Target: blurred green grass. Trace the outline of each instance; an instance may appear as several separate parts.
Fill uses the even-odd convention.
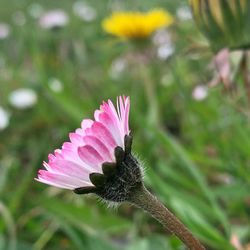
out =
[[[129,43],[125,43],[107,35],[102,31],[100,21],[114,9],[135,9],[146,10],[156,6],[168,9],[174,15],[180,6],[188,4],[184,1],[124,1],[120,0],[106,1],[84,1],[97,10],[97,18],[91,22],[85,22],[73,14],[72,6],[75,1],[45,1],[41,2],[9,0],[7,4],[0,0],[0,22],[8,23],[11,28],[9,37],[0,41],[0,105],[7,109],[11,115],[9,126],[0,133],[0,249],[124,249],[128,250],[171,249],[183,249],[182,244],[174,237],[170,235],[156,222],[140,211],[125,204],[117,209],[108,209],[93,196],[77,196],[68,191],[63,191],[45,186],[34,181],[38,169],[49,153],[62,144],[67,139],[68,133],[76,128],[84,117],[89,117],[102,101],[123,94],[131,96],[132,103],[130,124],[134,135],[134,150],[145,163],[145,179],[148,186],[199,238],[210,249],[231,249],[230,238],[234,234],[246,245],[250,239],[250,228],[249,224],[250,202],[249,198],[250,184],[249,154],[250,150],[249,134],[250,130],[247,102],[243,88],[239,87],[237,95],[232,97],[223,92],[220,86],[209,90],[208,97],[202,101],[197,101],[192,98],[193,88],[198,84],[205,84],[212,76],[208,66],[212,59],[212,54],[209,49],[199,46],[204,43],[192,20],[182,21],[176,17],[176,22],[170,30],[176,53],[166,60],[160,60],[154,55],[147,58],[147,63],[141,66],[139,58],[132,58],[136,53]],[[46,10],[58,8],[65,10],[71,19],[68,25],[55,31],[44,30],[39,27],[38,20],[33,18],[30,14],[31,9],[38,4]],[[22,87],[34,89],[38,96],[38,102],[31,108],[24,110],[16,109],[10,105],[8,98],[11,91]],[[127,61],[125,69],[117,75],[112,75],[111,67],[118,58]],[[63,88],[61,92],[56,92],[49,86],[53,79],[61,82]],[[20,26],[14,23],[17,15],[25,17],[25,24]],[[154,45],[150,45],[150,51],[154,51]]]

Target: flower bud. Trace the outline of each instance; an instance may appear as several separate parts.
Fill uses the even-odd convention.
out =
[[[225,47],[232,49],[241,49],[250,48],[250,34],[249,30],[250,14],[250,0],[229,0],[231,1],[223,0],[190,0],[190,4],[192,8],[193,16],[199,28],[208,39],[210,42],[212,49],[216,52]]]

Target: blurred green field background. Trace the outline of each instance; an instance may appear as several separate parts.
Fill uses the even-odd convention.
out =
[[[149,189],[155,194],[174,212],[209,249],[224,250],[234,249],[230,243],[231,240],[239,240],[246,248],[250,241],[250,155],[250,138],[249,109],[246,96],[240,78],[238,82],[238,93],[232,97],[226,93],[221,85],[207,90],[207,97],[201,100],[195,99],[194,91],[196,86],[206,84],[213,76],[213,71],[210,66],[213,56],[206,41],[198,31],[187,9],[187,1],[155,0],[66,1],[62,1],[0,0],[0,23],[9,24],[9,36],[0,40],[0,106],[8,112],[10,118],[8,126],[0,131],[0,249],[7,250],[71,249],[102,250],[108,249],[137,250],[185,249],[179,240],[172,236],[145,213],[126,204],[121,205],[118,209],[109,209],[94,196],[77,196],[71,192],[50,187],[34,181],[37,172],[48,154],[68,139],[68,133],[78,127],[82,119],[90,116],[103,100],[115,99],[117,95],[125,94],[131,96],[131,110],[130,125],[134,138],[134,150],[145,165],[145,180]],[[161,54],[157,42],[149,41],[148,47],[141,49],[106,34],[101,27],[101,21],[114,10],[149,10],[158,6],[169,11],[175,17],[175,22],[167,31],[171,38],[172,55]],[[50,9],[63,9],[70,19],[66,26],[56,30],[47,30],[39,27],[39,14]],[[12,91],[20,88],[30,88],[37,94],[37,102],[31,107],[22,110],[9,102]],[[75,14],[82,4],[92,7],[95,15],[88,19]]]

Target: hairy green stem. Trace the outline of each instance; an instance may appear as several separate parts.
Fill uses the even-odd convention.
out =
[[[167,229],[173,234],[177,236],[190,250],[204,250],[205,248],[194,236],[178,218],[173,214],[154,196],[142,185],[140,187],[136,188],[131,197],[130,198],[130,202],[136,206],[143,209],[147,212],[153,217],[157,220]]]

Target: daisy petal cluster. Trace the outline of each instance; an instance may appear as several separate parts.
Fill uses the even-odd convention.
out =
[[[94,111],[94,120],[88,119],[84,119],[81,124],[81,128],[76,129],[75,132],[69,134],[70,142],[65,142],[60,149],[55,150],[54,154],[48,154],[49,161],[44,163],[45,170],[39,170],[37,180],[46,184],[62,188],[73,190],[80,187],[91,187],[93,185],[89,178],[91,173],[98,173],[102,174],[102,164],[106,162],[110,163],[115,162],[115,157],[114,152],[116,147],[125,148],[124,141],[125,136],[129,134],[129,126],[128,122],[129,118],[130,102],[129,97],[121,96],[117,98],[117,107],[109,100],[101,105],[99,110]]]
[[[168,12],[161,9],[156,9],[151,11],[145,12],[115,12],[109,17],[104,20],[102,24],[105,31],[120,38],[131,39],[141,39],[149,37],[151,34],[160,28],[168,26],[173,23],[173,18]]]

